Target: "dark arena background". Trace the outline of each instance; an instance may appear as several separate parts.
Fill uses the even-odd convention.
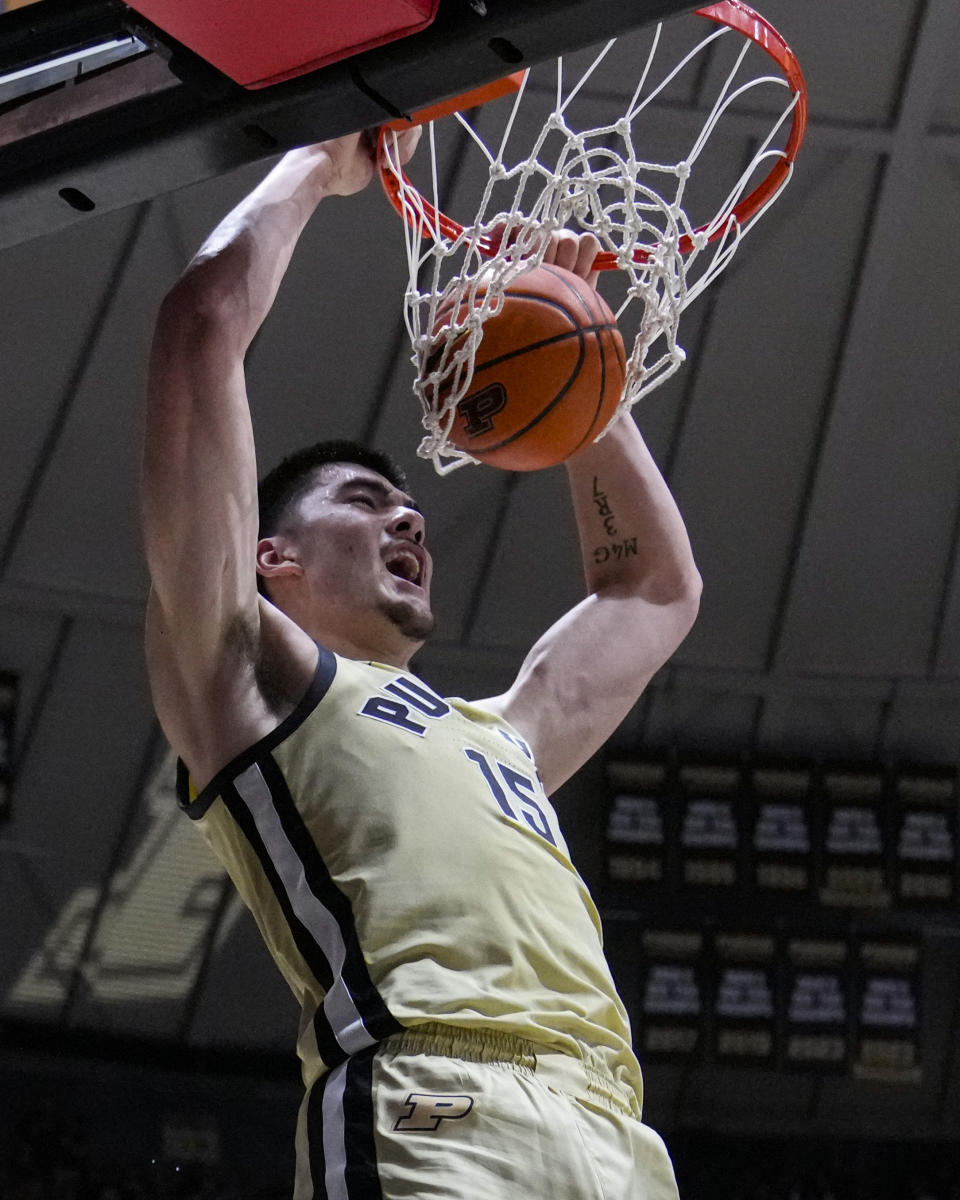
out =
[[[960,180],[960,11],[955,0],[765,0],[757,5],[787,38],[807,74],[811,124],[793,181],[723,277],[681,320],[687,364],[634,412],[684,514],[705,585],[699,623],[609,744],[556,798],[573,854],[601,909],[609,958],[630,1014],[646,1084],[645,1117],[670,1145],[686,1200],[958,1200],[960,1189],[960,978],[957,841],[960,746],[960,341],[957,337]],[[114,0],[0,2],[0,1089],[0,1196],[8,1200],[280,1200],[291,1195],[297,1011],[216,863],[175,807],[171,761],[151,713],[141,646],[146,583],[134,501],[145,362],[156,307],[204,235],[284,148],[366,126],[512,71],[623,33],[626,47],[596,86],[596,102],[622,108],[636,81],[630,48],[651,20],[693,20],[676,0],[443,0],[418,4],[422,28],[323,65],[239,82],[159,26],[162,3],[142,13]],[[475,697],[502,691],[534,637],[579,596],[580,574],[560,470],[519,476],[473,466],[442,480],[414,454],[419,437],[401,309],[406,268],[400,222],[375,187],[317,214],[247,365],[262,466],[303,442],[342,435],[388,447],[407,462],[437,562],[438,635],[414,665],[437,691]],[[710,104],[698,85],[680,102],[652,107],[651,139],[664,141],[703,118]],[[767,128],[748,104],[735,109],[720,149],[739,165]],[[462,208],[477,200],[452,168],[448,187]]]

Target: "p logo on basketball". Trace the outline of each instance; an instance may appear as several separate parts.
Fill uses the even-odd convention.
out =
[[[493,417],[504,409],[507,403],[506,389],[499,383],[493,383],[481,390],[468,395],[458,403],[457,410],[464,422],[464,432],[468,438],[472,438],[492,431],[494,427]]]
[[[427,1131],[436,1130],[442,1120],[454,1120],[464,1118],[474,1106],[472,1097],[461,1094],[434,1094],[410,1093],[405,1102],[409,1110],[397,1120],[394,1127],[395,1131]]]

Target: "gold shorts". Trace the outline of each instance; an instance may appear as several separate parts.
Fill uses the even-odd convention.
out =
[[[662,1139],[639,1120],[636,1095],[590,1063],[494,1032],[453,1029],[431,1025],[390,1037],[372,1050],[354,1056],[315,1083],[300,1109],[295,1200],[678,1200],[673,1168]]]

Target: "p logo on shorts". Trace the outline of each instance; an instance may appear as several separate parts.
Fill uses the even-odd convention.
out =
[[[454,1120],[463,1118],[468,1114],[474,1104],[471,1096],[459,1094],[434,1094],[410,1093],[405,1102],[409,1110],[398,1119],[394,1127],[395,1131],[425,1131],[436,1130],[442,1120]]]

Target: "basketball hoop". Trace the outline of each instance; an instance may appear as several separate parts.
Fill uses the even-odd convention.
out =
[[[635,302],[639,310],[638,328],[628,362],[621,408],[628,408],[678,370],[686,355],[676,340],[680,313],[726,268],[745,234],[780,194],[791,177],[807,121],[807,95],[801,68],[786,42],[770,23],[740,0],[723,0],[696,12],[717,26],[658,77],[654,68],[664,26],[656,26],[636,87],[624,113],[608,123],[586,127],[597,103],[588,86],[616,43],[608,42],[576,80],[565,86],[563,58],[558,59],[550,88],[522,72],[413,115],[413,123],[428,124],[429,181],[419,190],[396,164],[395,134],[410,124],[401,120],[381,129],[379,174],[386,193],[404,221],[409,271],[404,315],[418,373],[415,385],[426,433],[418,452],[442,474],[472,459],[448,441],[457,406],[469,388],[484,321],[499,310],[505,289],[520,273],[540,266],[550,235],[565,226],[594,233],[603,247],[594,264],[598,270],[619,269],[626,293],[615,312],[619,320]],[[724,119],[743,114],[747,96],[753,125],[769,93],[789,93],[764,120],[764,131],[747,164],[709,203],[705,220],[688,217],[697,203],[693,168]],[[452,113],[486,160],[486,180],[475,219],[466,227],[441,209],[435,120]],[[692,111],[688,99],[682,110],[674,96],[698,70],[719,75],[718,92],[680,159],[667,163],[644,160],[634,147],[650,131],[639,126],[656,101],[672,116]],[[495,154],[463,113],[480,105],[485,121],[492,101],[513,94]],[[516,153],[510,143],[529,104],[550,101],[542,122],[538,110],[533,148]],[[735,33],[732,61],[718,65],[720,42]],[[444,326],[439,310],[456,315]],[[587,121],[576,119],[578,107],[587,109]],[[763,61],[763,72],[754,74],[753,61]],[[774,144],[790,121],[782,146]]]

